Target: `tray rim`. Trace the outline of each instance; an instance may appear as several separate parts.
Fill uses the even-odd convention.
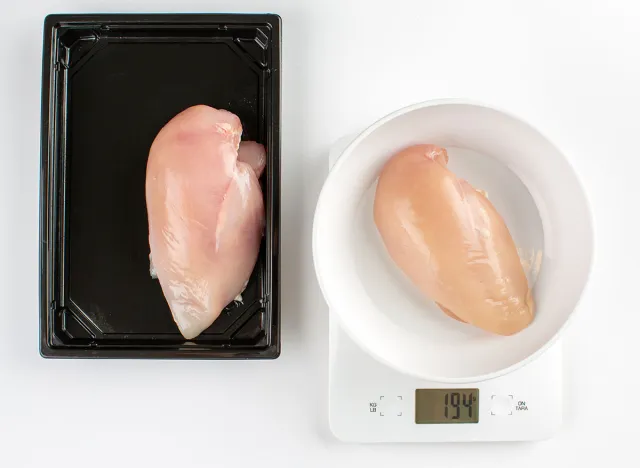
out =
[[[280,269],[280,239],[281,119],[281,36],[282,18],[274,13],[108,13],[77,14],[54,13],[46,16],[44,20],[42,59],[41,98],[40,182],[39,191],[39,353],[44,358],[150,359],[210,359],[277,359],[281,354]],[[53,299],[52,260],[48,247],[52,240],[51,224],[59,221],[59,216],[52,216],[49,209],[50,193],[49,169],[56,156],[53,142],[56,121],[50,118],[54,107],[52,88],[55,84],[52,55],[54,51],[54,37],[58,28],[90,26],[97,23],[101,25],[146,25],[187,26],[191,25],[214,26],[218,24],[233,25],[263,25],[269,27],[273,44],[270,79],[273,147],[273,176],[266,182],[273,195],[270,217],[273,230],[267,250],[266,275],[271,283],[268,306],[272,312],[266,318],[270,334],[269,345],[259,348],[237,346],[203,347],[195,348],[187,345],[174,348],[129,346],[103,348],[95,347],[55,346],[52,341],[53,336],[52,309]]]

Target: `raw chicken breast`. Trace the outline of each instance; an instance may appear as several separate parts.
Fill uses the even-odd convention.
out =
[[[447,168],[448,158],[446,150],[433,145],[416,145],[408,148],[394,155],[382,170],[376,190],[374,206],[374,220],[388,252],[395,263],[424,294],[436,302],[445,313],[452,317],[500,335],[511,335],[527,327],[533,319],[534,305],[530,289],[513,240],[505,223],[483,192],[475,189],[467,182],[458,178]]]
[[[245,288],[256,262],[264,229],[264,210],[262,194],[258,179],[264,168],[266,159],[264,147],[254,142],[240,142],[242,127],[237,115],[205,106],[194,106],[175,116],[157,135],[151,147],[147,165],[146,184],[146,197],[149,227],[149,241],[153,266],[174,319],[185,339],[193,339],[212,324],[224,308],[238,296]]]

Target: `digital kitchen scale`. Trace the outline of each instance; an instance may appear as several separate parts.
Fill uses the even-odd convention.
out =
[[[329,377],[329,422],[333,434],[342,441],[358,443],[412,442],[529,441],[550,438],[562,424],[562,343],[558,341],[538,358],[525,366],[503,376],[471,384],[457,385],[424,381],[401,373],[379,362],[354,343],[342,329],[336,316],[330,312]],[[335,144],[330,153],[329,160],[331,166],[354,137],[346,137]]]

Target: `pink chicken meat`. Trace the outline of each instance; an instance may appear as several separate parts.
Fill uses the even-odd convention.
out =
[[[534,313],[534,303],[516,246],[504,221],[483,192],[477,190],[448,169],[448,156],[446,150],[433,145],[416,145],[406,149],[393,156],[382,170],[377,186],[374,205],[374,220],[388,252],[395,263],[422,292],[427,297],[435,301],[445,313],[451,317],[499,335],[511,335],[520,331],[531,323]]]
[[[185,339],[194,339],[215,321],[223,309],[244,291],[257,260],[264,228],[264,207],[259,178],[265,166],[266,158],[264,147],[256,142],[240,142],[242,128],[239,118],[230,112],[201,105],[189,108],[174,117],[157,135],[151,147],[147,165],[146,182],[146,198],[149,228],[149,240],[152,263],[175,322]]]

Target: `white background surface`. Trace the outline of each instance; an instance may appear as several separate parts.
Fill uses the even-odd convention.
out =
[[[637,308],[639,248],[638,237],[640,98],[640,4],[622,0],[449,1],[225,1],[110,0],[24,1],[3,2],[0,14],[0,465],[10,467],[134,466],[341,467],[433,466],[530,467],[608,463],[615,454],[627,467],[637,464],[638,372],[640,313]],[[270,362],[57,361],[38,357],[38,197],[41,37],[43,16],[50,12],[177,11],[273,11],[282,15],[284,28],[283,65],[283,351],[280,359]],[[310,222],[330,142],[399,107],[420,100],[440,97],[466,97],[489,102],[517,113],[542,130],[569,155],[587,186],[596,222],[597,248],[595,269],[579,315],[566,337],[565,426],[556,439],[534,444],[350,446],[333,441],[326,424],[327,314],[318,293],[310,259]]]

